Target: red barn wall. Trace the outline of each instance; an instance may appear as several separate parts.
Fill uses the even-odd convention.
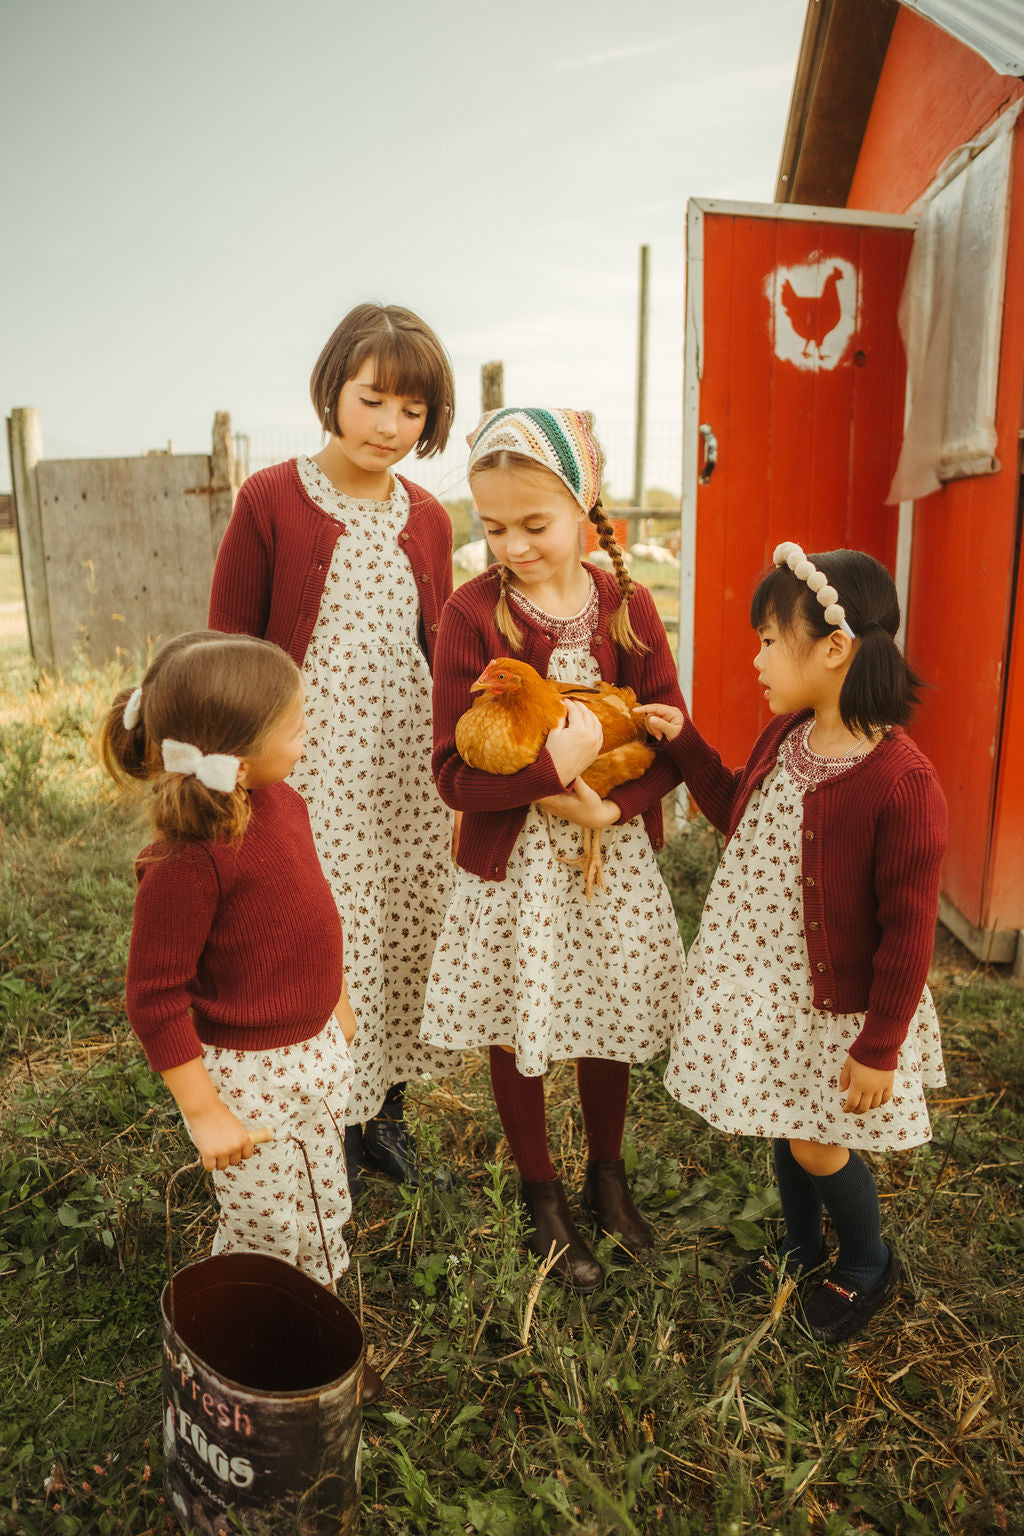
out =
[[[999,473],[951,483],[916,505],[907,626],[907,658],[932,686],[915,720],[914,736],[935,763],[950,803],[951,834],[943,881],[946,897],[978,928],[1024,928],[1024,602],[1016,602],[1019,577],[1019,438],[1024,400],[1024,130],[1018,122],[1013,176],[1004,322],[997,409]],[[1024,81],[999,75],[975,53],[915,13],[902,7],[897,17],[848,200],[848,206],[891,212],[909,212],[950,152],[970,139],[1024,93]]]

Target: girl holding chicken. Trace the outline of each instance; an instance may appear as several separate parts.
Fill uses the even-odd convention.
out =
[[[429,778],[431,670],[440,609],[451,590],[451,524],[441,504],[424,489],[392,472],[405,455],[430,456],[446,447],[455,405],[450,362],[438,338],[418,316],[399,306],[360,304],[345,317],[326,343],[313,369],[309,391],[327,440],[321,451],[258,471],[243,484],[216,561],[210,607],[211,627],[275,640],[300,667],[306,687],[308,728],[304,754],[291,781],[307,802],[323,868],[338,904],[345,939],[349,993],[359,1023],[345,1149],[354,1199],[366,1165],[415,1184],[420,1176],[417,1148],[404,1123],[404,1092],[408,1077],[447,1070],[451,1058],[419,1041],[419,1029],[427,970],[450,888],[450,819]]]
[[[668,758],[646,753],[637,775],[615,787],[593,789],[582,777],[602,754],[602,722],[575,697],[562,700],[551,715],[541,680],[611,685],[622,715],[637,700],[682,705],[671,653],[650,593],[632,583],[599,499],[604,458],[590,414],[569,410],[503,409],[485,415],[470,439],[469,483],[496,564],[455,592],[441,615],[434,675],[434,773],[443,800],[462,815],[456,890],[444,920],[428,982],[422,1037],[436,1047],[488,1047],[493,1094],[521,1178],[531,1252],[542,1259],[558,1253],[551,1277],[584,1293],[600,1287],[602,1271],[575,1223],[548,1149],[544,1075],[551,1061],[574,1058],[588,1149],[582,1197],[599,1231],[612,1234],[621,1255],[631,1257],[651,1247],[651,1231],[631,1200],[621,1153],[631,1064],[653,1058],[667,1041],[677,1014],[683,957],[673,909],[652,852],[663,842],[661,802],[681,777]],[[472,732],[474,767],[460,749],[455,734],[478,686],[497,700],[506,685],[516,694],[519,724],[509,732],[494,711],[494,741]],[[591,894],[579,867],[581,829],[606,841],[601,883]],[[614,576],[583,562],[580,553],[581,523],[589,516],[615,566]],[[514,755],[532,733],[528,763]]]

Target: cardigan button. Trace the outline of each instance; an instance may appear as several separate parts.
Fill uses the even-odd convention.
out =
[[[421,573],[420,578],[421,582],[425,582],[429,581],[429,575],[426,573]]]
[[[433,633],[437,631],[438,627],[438,623],[432,623],[430,626],[430,631]]]
[[[804,885],[809,888],[815,886],[815,881],[813,877],[808,876],[804,880]]]
[[[408,536],[407,532],[403,531],[399,534],[399,539],[403,542],[407,540]]]
[[[809,922],[808,927],[810,931],[818,931],[820,928],[820,924],[818,920],[813,920]]]
[[[833,1006],[833,999],[829,997],[822,1000],[822,1009],[831,1010]]]
[[[603,636],[597,635],[594,641],[595,645],[602,645]]]
[[[806,830],[804,833],[804,837],[806,841],[813,841],[815,835],[813,830]]]
[[[496,864],[492,868],[494,874],[499,876],[500,872],[500,866]]]
[[[818,962],[815,968],[818,973],[823,973],[827,971],[828,967],[826,963],[822,962]]]

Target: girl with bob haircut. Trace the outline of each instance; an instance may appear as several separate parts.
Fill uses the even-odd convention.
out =
[[[599,500],[604,459],[589,412],[524,408],[486,414],[470,439],[469,477],[476,508],[497,563],[453,594],[442,615],[435,675],[435,775],[443,799],[462,815],[457,851],[458,883],[435,951],[424,1016],[424,1036],[437,1046],[488,1048],[492,1086],[503,1129],[521,1178],[530,1253],[545,1260],[554,1245],[553,1279],[582,1293],[602,1285],[602,1269],[576,1224],[548,1147],[544,1077],[552,1060],[574,1060],[587,1143],[582,1199],[598,1233],[613,1235],[616,1257],[630,1259],[652,1248],[652,1232],[632,1200],[621,1152],[632,1063],[649,1060],[667,1043],[676,1014],[683,957],[672,905],[653,854],[663,843],[661,802],[680,776],[665,756],[602,799],[579,778],[601,751],[602,729],[594,714],[570,700],[566,725],[551,730],[535,762],[507,776],[474,768],[457,751],[456,723],[472,702],[474,685],[491,660],[513,652],[543,676],[570,683],[607,682],[632,688],[637,697],[681,703],[674,664],[652,597],[629,577]],[[567,868],[577,850],[579,826],[608,829],[604,892],[588,903],[583,878]],[[580,527],[589,516],[614,562],[614,576],[581,560]]]
[[[349,1050],[356,1025],[344,991],[340,922],[314,846],[304,801],[283,781],[303,750],[303,700],[299,672],[287,654],[266,641],[198,630],[174,638],[157,653],[138,688],[119,692],[99,729],[103,761],[117,782],[139,781],[150,787],[149,807],[156,836],[136,859],[137,890],[127,972],[127,1015],[153,1069],[164,1077],[205,1167],[213,1173],[220,1214],[213,1250],[274,1253],[325,1283],[329,1277],[301,1154],[287,1136],[296,1135],[307,1146],[335,1274],[349,1264],[342,1228],[352,1210],[340,1150],[340,1132],[351,1075]],[[277,1146],[250,1166],[254,1133],[265,1120],[277,1134]]]
[[[450,1070],[450,1057],[419,1042],[426,973],[451,882],[450,819],[430,780],[431,674],[440,611],[451,590],[451,521],[437,499],[393,471],[405,455],[430,456],[446,447],[455,408],[451,365],[439,340],[423,320],[404,307],[366,303],[353,308],[331,335],[312,370],[311,398],[327,442],[319,452],[261,470],[243,484],[218,555],[211,593],[210,624],[221,630],[258,636],[282,646],[301,670],[309,703],[307,745],[291,782],[306,800],[319,854],[342,920],[350,997],[361,1027],[353,1049],[354,1078],[345,1151],[354,1198],[364,1165],[417,1184],[420,1158],[404,1122],[404,1088],[409,1077]]]
[[[895,1250],[882,1239],[876,1180],[858,1153],[922,1145],[932,1137],[923,1088],[945,1083],[937,1016],[926,983],[937,917],[939,872],[946,841],[946,807],[933,767],[905,733],[920,686],[895,642],[900,618],[895,586],[885,567],[865,553],[848,549],[807,556],[796,544],[784,543],[754,594],[750,616],[760,644],[753,665],[774,719],[761,734],[744,769],[728,770],[682,711],[651,704],[641,712],[680,770],[701,810],[728,839],[687,964],[684,1009],[673,1036],[666,1086],[675,1097],[723,1131],[771,1140],[784,1222],[780,1245],[742,1268],[731,1282],[733,1296],[756,1294],[775,1281],[782,1267],[801,1277],[827,1269],[805,1300],[804,1315],[811,1336],[832,1343],[859,1331],[896,1290],[900,1266]],[[826,1210],[839,1243],[832,1264],[822,1228]]]

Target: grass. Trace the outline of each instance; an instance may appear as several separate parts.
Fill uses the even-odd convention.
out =
[[[874,1159],[889,1232],[897,1234],[906,1272],[899,1302],[863,1338],[826,1350],[801,1333],[796,1303],[727,1305],[724,1280],[778,1220],[767,1146],[719,1136],[665,1095],[657,1061],[635,1071],[626,1149],[639,1201],[661,1237],[652,1261],[626,1270],[603,1245],[608,1281],[585,1302],[542,1284],[519,1254],[519,1214],[483,1061],[469,1055],[445,1083],[416,1088],[413,1105],[425,1147],[459,1174],[451,1195],[375,1181],[357,1213],[345,1298],[361,1314],[375,1364],[387,1374],[388,1395],[364,1419],[363,1532],[466,1532],[486,1536],[727,1533],[732,1536],[1024,1531],[1022,1416],[1024,995],[1004,976],[980,969],[944,938],[933,977],[944,1028],[950,1085],[933,1099],[935,1140],[928,1148]],[[138,826],[109,793],[89,753],[91,725],[117,686],[114,672],[35,680],[23,655],[3,664],[0,716],[0,1360],[0,1531],[36,1536],[152,1536],[169,1528],[162,1487],[158,1305],[166,1268],[161,1200],[169,1175],[193,1155],[163,1086],[151,1076],[122,1017],[121,994]],[[692,936],[718,839],[694,822],[671,841],[663,862],[685,937]],[[571,1069],[559,1066],[548,1076],[551,1140],[573,1190],[582,1180],[584,1149]],[[206,1252],[215,1219],[207,1180],[189,1176],[174,1221],[181,1263]]]

